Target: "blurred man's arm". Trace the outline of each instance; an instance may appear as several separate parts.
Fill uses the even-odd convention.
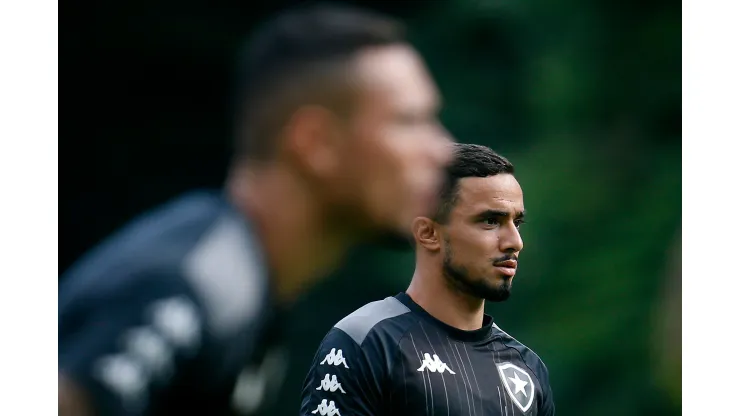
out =
[[[369,348],[363,349],[348,335],[339,329],[333,327],[322,342],[304,382],[300,415],[305,416],[342,414],[343,415],[374,416],[383,414],[382,385],[385,361]]]
[[[59,414],[75,416],[90,414],[118,415],[123,414],[139,414],[146,410],[159,391],[166,389],[171,380],[198,351],[202,342],[201,311],[176,278],[157,276],[143,276],[127,279],[119,284],[100,285],[100,288],[86,287],[60,294],[58,355],[59,361]]]

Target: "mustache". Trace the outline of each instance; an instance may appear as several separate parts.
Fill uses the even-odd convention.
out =
[[[518,261],[518,256],[514,254],[508,254],[498,258],[492,259],[492,264],[494,264],[509,260]]]

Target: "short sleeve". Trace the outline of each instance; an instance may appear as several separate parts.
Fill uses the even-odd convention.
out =
[[[369,416],[382,414],[382,381],[385,377],[385,367],[386,359],[375,349],[361,347],[353,339],[339,328],[332,328],[320,345],[305,379],[302,394],[300,416],[325,415],[346,415]]]
[[[145,413],[160,391],[167,389],[174,377],[199,351],[203,342],[203,313],[183,282],[175,276],[150,274],[124,279],[115,284],[106,283],[102,275],[99,283],[89,281],[85,283],[70,281],[75,288],[59,293],[59,322],[58,355],[60,372],[84,389],[98,413],[114,415]]]
[[[538,415],[547,416],[555,416],[555,407],[553,395],[549,379],[549,373],[547,369],[543,363],[542,368],[540,372],[541,383],[541,387],[543,392],[542,397],[542,403],[540,412],[538,412]]]

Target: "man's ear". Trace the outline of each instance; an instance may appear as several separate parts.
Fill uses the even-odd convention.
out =
[[[339,155],[337,151],[336,128],[335,118],[328,109],[318,106],[306,106],[297,110],[291,117],[284,130],[284,147],[292,159],[297,161],[303,169],[307,169],[312,175],[322,177],[333,174],[339,167]]]
[[[412,230],[416,243],[422,247],[430,251],[438,251],[440,248],[440,234],[435,222],[429,218],[425,217],[416,217],[412,224]]]

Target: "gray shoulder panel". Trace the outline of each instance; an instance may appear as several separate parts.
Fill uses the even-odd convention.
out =
[[[369,303],[360,308],[337,323],[335,327],[346,333],[360,346],[369,332],[381,321],[401,315],[410,312],[409,308],[404,305],[394,297],[388,297],[384,299]]]
[[[265,273],[259,248],[246,227],[231,215],[224,215],[217,221],[185,259],[184,268],[185,275],[203,302],[207,312],[211,326],[217,335],[225,336],[238,329],[249,321],[255,319],[264,305],[264,295],[267,288]]]

